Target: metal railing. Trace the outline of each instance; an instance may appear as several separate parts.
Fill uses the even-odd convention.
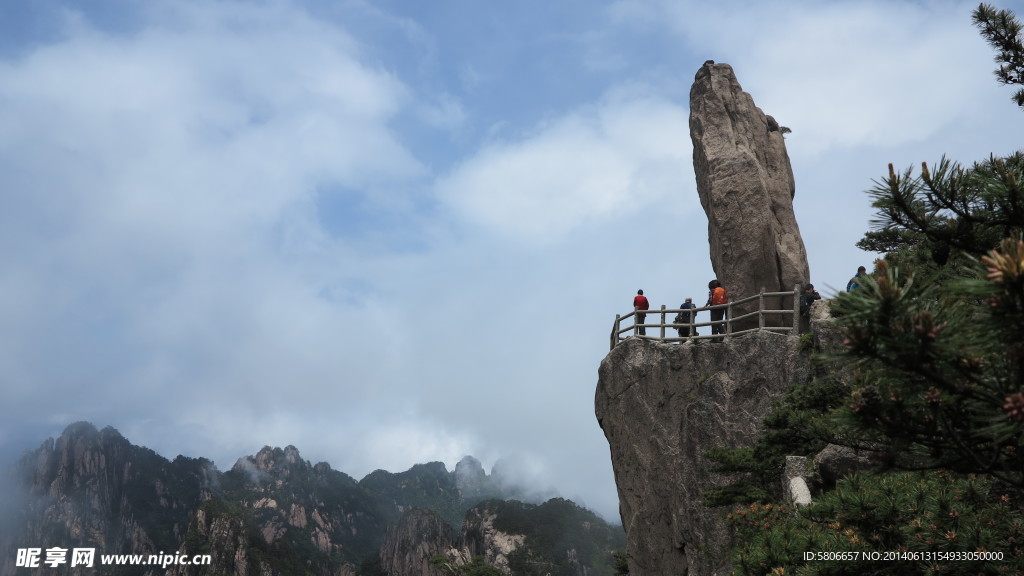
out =
[[[764,288],[756,295],[716,306],[682,309],[667,309],[663,304],[659,310],[633,311],[624,315],[616,315],[611,335],[611,349],[628,338],[637,338],[669,342],[684,342],[688,340],[719,339],[761,331],[769,331],[795,335],[799,333],[800,313],[800,286],[795,286],[793,292],[764,292]],[[792,307],[785,309],[766,309],[765,299],[778,297],[792,297]],[[725,310],[724,319],[704,322],[692,322],[700,311]],[[765,318],[769,316],[790,316],[790,322],[779,326],[767,326]],[[738,306],[757,301],[757,309],[734,317],[734,311]],[[721,333],[693,335],[698,327],[723,326]],[[666,322],[666,316],[671,315],[673,320],[678,313],[690,314],[691,322],[681,324],[670,321]],[[636,323],[637,312],[643,315],[661,317],[658,323]],[[675,331],[680,328],[689,328],[689,336],[666,337],[666,328]],[[756,327],[734,330],[738,325],[743,326],[752,322],[754,317],[758,318]],[[660,329],[660,335],[654,336],[643,334],[649,328]],[[633,317],[633,325],[622,328],[622,322]]]

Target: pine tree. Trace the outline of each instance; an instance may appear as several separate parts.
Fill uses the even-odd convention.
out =
[[[990,5],[982,4],[973,13],[973,21],[991,46],[998,51],[995,60],[1000,66],[995,72],[999,82],[1008,85],[1024,85],[1024,40],[1022,34],[1022,25],[1017,21],[1013,12],[1009,10],[997,10]],[[1024,88],[1015,93],[1013,99],[1019,106],[1024,107]]]
[[[837,371],[853,375],[852,382],[834,388],[836,394],[802,405],[795,391],[771,418],[791,413],[822,440],[876,451],[889,466],[868,475],[854,475],[841,479],[834,490],[815,495],[815,504],[799,510],[763,501],[733,511],[728,518],[739,536],[733,558],[734,571],[744,574],[1016,574],[1024,567],[1024,231],[1024,156],[1021,152],[963,167],[947,160],[898,173],[892,168],[869,192],[877,213],[860,246],[886,254],[858,291],[840,294],[832,305],[833,314],[846,331],[846,352],[831,358]],[[1024,49],[1020,26],[1012,13],[981,4],[973,16],[983,36],[997,49],[1000,82],[1024,86]],[[776,445],[786,448],[787,436],[749,451],[724,454],[717,462],[764,484],[760,467],[749,465]],[[975,556],[999,551],[999,561],[935,562],[918,553],[960,552]],[[848,561],[809,561],[800,552],[863,553]],[[898,560],[877,563],[874,553],[904,552]],[[748,489],[739,496],[721,493],[736,502],[755,493]],[[1024,108],[1024,89],[1013,98]]]
[[[1019,151],[1004,158],[992,157],[967,169],[944,158],[931,167],[923,163],[918,177],[909,168],[900,175],[890,163],[889,174],[868,191],[877,210],[871,231],[860,244],[890,251],[863,290],[841,294],[833,307],[848,331],[847,369],[855,369],[857,378],[846,416],[859,433],[846,436],[870,445],[885,446],[895,464],[911,467],[935,467],[990,474],[1024,491],[1024,380],[1024,153]],[[972,15],[983,36],[1000,51],[997,60],[1005,63],[998,73],[1003,83],[1024,84],[1024,49],[1020,25],[1011,12],[982,4]]]

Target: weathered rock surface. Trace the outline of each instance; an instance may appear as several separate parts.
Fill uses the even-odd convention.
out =
[[[730,65],[708,61],[698,70],[690,94],[690,133],[693,144],[693,158],[700,201],[708,216],[710,252],[713,269],[733,300],[758,294],[763,287],[767,292],[788,291],[809,281],[810,276],[806,253],[793,210],[795,183],[781,128],[774,118],[765,115],[755,104],[751,96],[742,89]],[[773,309],[788,309],[792,307],[791,299],[773,302]],[[769,319],[772,325],[782,325],[787,319],[777,316]]]
[[[853,448],[830,444],[814,456],[813,462],[815,474],[819,483],[831,487],[835,485],[837,481],[853,473],[876,469],[880,466],[879,461],[875,458],[876,454],[865,450],[858,450]]]
[[[468,511],[463,529],[462,546],[464,555],[467,559],[477,556],[482,556],[487,564],[494,566],[506,574],[511,574],[509,563],[509,556],[518,549],[524,545],[526,539],[525,535],[507,533],[495,528],[494,524],[497,516],[489,507],[482,505]]]
[[[804,381],[812,375],[808,356],[800,354],[798,337],[759,332],[716,343],[702,341],[673,345],[631,338],[611,351],[601,364],[595,401],[596,415],[609,443],[630,561],[630,575],[641,576],[707,575],[728,573],[729,533],[723,519],[724,511],[702,506],[702,492],[727,483],[727,478],[711,472],[703,454],[714,446],[740,447],[754,445],[760,423],[773,403],[793,382]]]
[[[379,552],[382,566],[386,573],[407,576],[443,576],[444,572],[430,563],[431,558],[438,556],[446,556],[453,545],[454,537],[451,528],[442,517],[430,511],[414,508],[405,514],[396,525],[389,528]]]
[[[832,299],[823,299],[815,302],[810,309],[809,317],[810,330],[813,335],[815,349],[830,353],[837,353],[843,350],[845,337],[831,315]]]
[[[75,546],[94,546],[107,553],[155,554],[176,549],[205,491],[211,466],[208,461],[183,458],[167,461],[149,450],[132,445],[113,428],[98,430],[88,422],[73,423],[57,440],[49,439],[37,450],[26,454],[14,472],[10,493],[2,494],[19,502],[0,521],[0,574],[15,574],[16,549],[26,547]],[[57,573],[58,569],[38,569],[39,574]],[[162,519],[159,525],[151,520],[155,517]]]

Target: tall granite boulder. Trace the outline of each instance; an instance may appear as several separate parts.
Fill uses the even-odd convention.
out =
[[[732,300],[755,295],[763,288],[768,292],[788,291],[811,280],[806,252],[793,211],[794,179],[783,136],[783,127],[756,106],[751,96],[742,89],[730,65],[708,61],[698,70],[690,94],[690,133],[693,144],[693,159],[700,201],[708,217],[711,262],[717,277],[727,289]],[[792,300],[787,298],[768,303],[774,309],[792,309]],[[773,315],[765,325],[784,325],[792,319]],[[734,330],[758,325],[755,319]],[[733,314],[756,309],[756,303]]]
[[[763,331],[719,342],[695,341],[674,345],[632,338],[617,346],[601,363],[595,401],[597,419],[609,443],[622,520],[626,533],[631,575],[638,576],[706,576],[728,574],[730,535],[724,520],[725,510],[702,505],[702,493],[709,489],[727,484],[728,478],[712,472],[703,454],[712,447],[752,447],[759,433],[758,427],[775,399],[781,397],[792,383],[806,381],[813,375],[808,354],[800,354],[799,338]]]

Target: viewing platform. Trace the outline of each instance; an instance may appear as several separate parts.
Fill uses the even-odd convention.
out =
[[[638,312],[647,315],[643,324],[636,323],[637,310],[621,315],[616,315],[610,338],[610,348],[614,349],[619,343],[630,338],[636,338],[667,342],[680,342],[738,336],[759,331],[765,331],[795,335],[799,334],[800,314],[800,286],[795,286],[792,292],[766,292],[762,289],[759,294],[719,305],[685,309],[668,309],[663,304],[661,308]],[[702,313],[710,315],[710,310],[725,310],[723,320],[677,324],[673,322],[678,313],[692,313],[691,319]],[[788,302],[792,305],[785,308],[771,308],[773,302]],[[710,334],[710,326],[723,326],[722,334]],[[691,335],[680,337],[677,330],[688,327]],[[694,336],[694,330],[708,327],[708,333]],[[658,335],[640,334],[642,328],[646,331],[658,331]],[[633,318],[632,324],[622,327],[623,321]],[[665,330],[671,330],[673,335],[668,337]],[[653,318],[659,321],[648,323]]]

